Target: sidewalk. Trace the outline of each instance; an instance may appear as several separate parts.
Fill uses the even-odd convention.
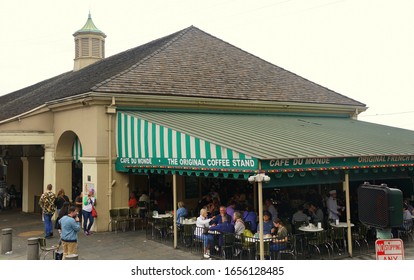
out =
[[[79,233],[78,238],[78,254],[80,260],[200,260],[204,258],[200,255],[178,249],[173,249],[172,246],[146,239],[145,231],[138,230],[136,231],[126,231],[95,233],[89,236]],[[28,213],[23,213],[18,210],[5,210],[0,213],[0,229],[8,228],[12,228],[12,254],[6,254],[0,255],[0,260],[27,260],[27,239],[33,237],[40,237],[44,236],[43,225],[40,214]],[[406,260],[414,260],[414,241],[404,243]],[[360,255],[355,254],[354,258],[342,258],[348,260],[375,260],[375,252],[373,247],[370,254]],[[58,243],[58,234],[55,229],[55,237],[51,239],[47,239],[47,245],[50,246]],[[52,259],[51,253],[46,259]]]
[[[85,236],[81,231],[78,235],[78,254],[80,260],[199,260],[203,257],[177,249],[174,249],[170,246],[146,239],[145,231],[136,230],[138,231],[114,232],[109,232],[95,233],[89,236]],[[0,213],[0,229],[8,228],[12,228],[12,254],[0,255],[0,260],[27,260],[27,239],[33,237],[40,237],[44,236],[43,224],[40,214],[27,213],[23,213],[16,210],[5,210]],[[47,246],[55,245],[58,241],[58,233],[56,229],[54,233],[55,238],[47,239]],[[47,259],[52,259],[52,254],[48,254]]]

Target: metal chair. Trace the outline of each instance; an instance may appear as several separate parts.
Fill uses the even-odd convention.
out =
[[[119,223],[120,221],[122,231],[125,232],[127,227],[129,224],[131,220],[130,215],[129,208],[122,208],[120,209],[119,210]]]
[[[309,238],[307,242],[307,244],[309,247],[309,249],[315,249],[318,253],[321,258],[321,251],[322,247],[325,247],[327,251],[328,257],[329,259],[331,254],[330,251],[330,249],[332,249],[328,239],[328,234],[327,230],[324,230],[313,233],[315,234],[314,238]]]
[[[251,237],[247,237],[243,235],[241,235],[241,248],[240,259],[242,259],[244,253],[246,252],[247,254],[247,258],[249,259],[253,259],[253,254],[255,250],[255,245],[256,241],[255,238]]]
[[[270,253],[270,244],[271,242],[266,240],[265,242],[264,240],[264,257],[266,258],[270,258],[271,254]],[[260,243],[261,242],[257,241],[255,243],[255,250],[256,260],[260,259]]]
[[[367,240],[368,227],[362,224],[359,225],[359,226],[355,228],[355,229],[352,233],[352,238],[355,244],[359,247],[361,252],[362,252],[362,244],[365,244],[367,253],[369,250],[369,244]]]
[[[141,230],[143,230],[144,226],[144,220],[140,215],[140,209],[138,208],[130,208],[130,221],[132,224],[133,231],[136,231],[136,224],[138,221],[141,225]]]
[[[402,228],[398,229],[398,238],[403,239],[407,238],[407,241],[411,240],[414,241],[413,230],[413,221],[411,220],[405,220],[404,219]]]
[[[59,249],[59,244],[50,246],[51,247],[47,247],[46,240],[47,239],[43,237],[39,237],[38,241],[39,243],[39,250],[40,248],[39,259],[42,257],[43,254],[43,259],[46,259],[46,256],[50,253],[52,253],[54,257],[56,251]]]
[[[232,259],[234,254],[234,249],[235,237],[234,233],[223,233],[222,236],[223,243],[221,247],[221,252],[223,259]]]
[[[276,257],[278,259],[283,259],[284,254],[285,255],[289,255],[292,259],[296,260],[297,258],[296,253],[297,251],[296,246],[297,244],[296,235],[288,234],[288,237],[287,248],[283,250],[278,251],[277,257]],[[273,256],[274,259],[275,257]]]
[[[121,221],[119,213],[119,209],[111,209],[109,210],[110,214],[110,220],[108,224],[108,232],[109,230],[109,226],[111,226],[111,230],[115,229],[115,233],[117,233],[118,225],[120,222]]]

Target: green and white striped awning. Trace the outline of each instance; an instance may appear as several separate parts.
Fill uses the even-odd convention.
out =
[[[78,161],[80,160],[80,157],[82,157],[82,146],[78,137],[77,136],[74,140],[72,147],[72,154],[73,160]]]
[[[245,154],[212,142],[206,139],[201,139],[180,131],[148,121],[140,117],[138,113],[118,112],[117,117],[117,154],[116,171],[127,172],[138,170],[177,171],[182,174],[184,171],[199,174],[212,174],[216,175],[220,173],[231,174],[252,174],[258,167],[258,161],[257,159]],[[218,138],[215,143],[219,142]]]

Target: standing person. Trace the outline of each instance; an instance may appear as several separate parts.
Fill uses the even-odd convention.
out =
[[[68,196],[66,196],[64,189],[60,189],[58,192],[55,202],[57,210],[57,214],[59,214],[60,210],[65,202],[70,202]]]
[[[268,213],[269,211],[272,216],[272,218],[274,221],[277,217],[278,219],[278,213],[271,199],[266,199],[265,202],[265,206],[266,206]]]
[[[52,218],[56,210],[55,199],[56,201],[56,195],[52,192],[52,188],[53,188],[51,184],[49,184],[48,183],[46,192],[42,194],[42,195],[39,200],[39,205],[42,209],[43,216],[44,222],[45,234],[45,238],[52,238],[53,236],[53,229]]]
[[[77,207],[78,217],[81,223],[82,223],[82,206],[83,196],[83,192],[81,192],[75,199],[75,206]]]
[[[55,229],[56,229],[60,230],[61,228],[59,221],[62,217],[68,215],[68,210],[70,206],[70,204],[69,202],[65,202],[62,207],[58,213],[58,216],[55,222]]]
[[[88,235],[92,235],[91,234],[90,230],[92,226],[94,221],[94,217],[92,215],[92,207],[95,206],[96,202],[96,198],[94,196],[94,189],[89,189],[88,194],[84,196],[83,201],[82,213],[83,219],[83,224],[84,234],[88,236]]]
[[[144,191],[139,198],[138,202],[138,206],[140,210],[140,216],[144,219],[149,209],[150,205],[150,195],[149,197],[145,191]]]
[[[328,213],[328,219],[334,221],[339,219],[339,216],[342,214],[337,210],[343,208],[337,205],[337,197],[336,190],[332,190],[329,192],[330,196],[326,201]]]
[[[245,223],[246,228],[252,231],[253,232],[255,232],[257,228],[257,215],[253,210],[253,208],[249,202],[248,205],[246,207],[244,212],[243,213],[243,219]]]
[[[60,222],[62,232],[61,234],[61,238],[63,249],[63,259],[65,259],[67,255],[73,254],[77,254],[77,235],[80,229],[80,221],[77,215],[77,210],[76,206],[71,206],[68,210],[68,214],[62,217],[59,222]]]

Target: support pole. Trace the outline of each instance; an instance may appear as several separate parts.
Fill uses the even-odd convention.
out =
[[[177,243],[178,239],[177,234],[178,234],[177,227],[177,190],[176,177],[176,173],[174,173],[173,176],[173,214],[174,212],[173,219],[174,238],[174,248],[177,248]]]
[[[352,235],[351,228],[350,223],[351,225],[350,214],[350,202],[349,183],[349,174],[347,173],[345,173],[345,179],[343,183],[343,189],[345,190],[346,204],[346,214],[347,230],[347,234],[348,252],[350,257],[352,257],[353,251],[352,244]]]
[[[259,235],[259,239],[260,245],[259,243],[260,253],[260,260],[264,260],[264,249],[263,230],[263,198],[262,185],[262,181],[260,181],[257,183],[258,187],[258,194],[259,222],[259,228],[260,230]],[[261,172],[261,161],[258,162],[259,172]]]

